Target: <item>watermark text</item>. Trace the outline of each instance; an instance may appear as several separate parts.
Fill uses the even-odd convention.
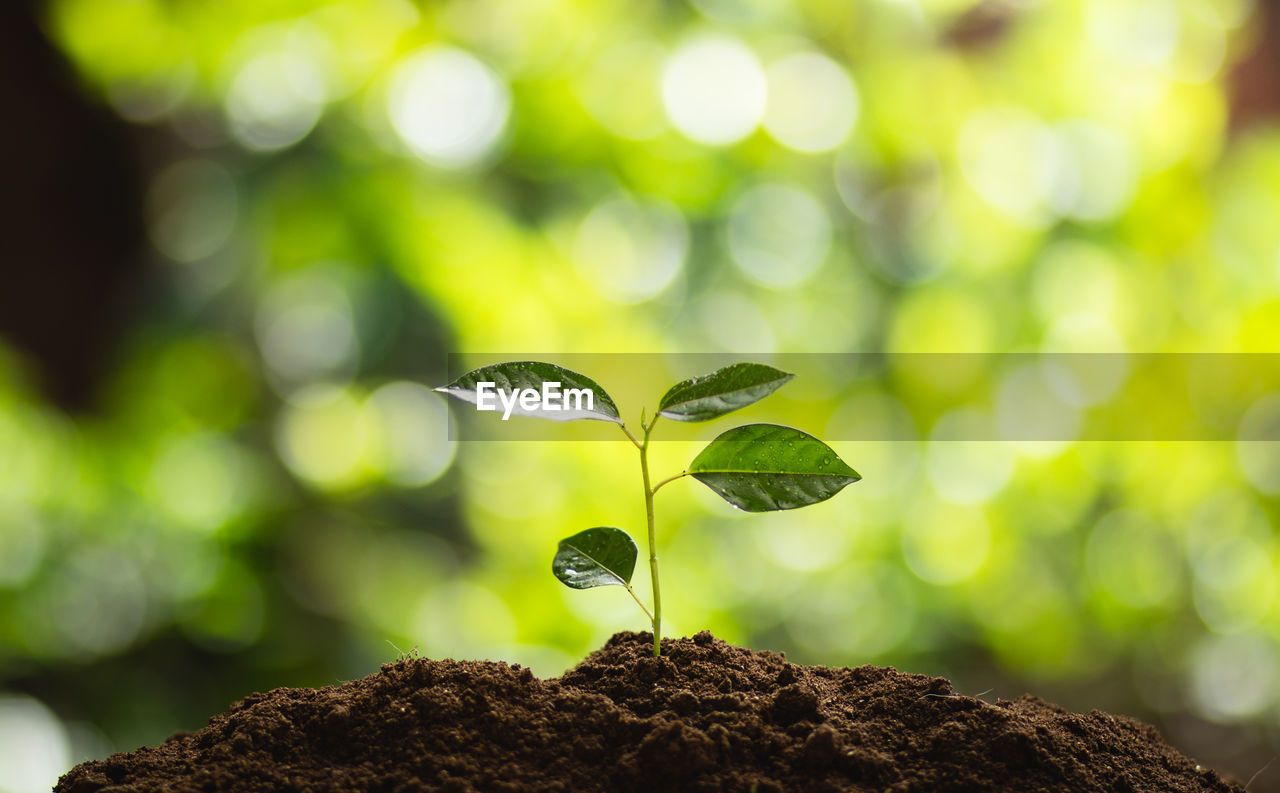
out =
[[[590,411],[594,409],[594,395],[592,389],[563,388],[560,382],[542,382],[541,389],[529,388],[504,390],[498,388],[495,382],[476,382],[476,408],[480,411],[497,411],[501,409],[503,413],[502,420],[507,421],[518,406],[521,413],[572,411]]]

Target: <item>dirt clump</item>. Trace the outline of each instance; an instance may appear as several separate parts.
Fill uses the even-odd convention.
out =
[[[363,679],[320,689],[281,689],[246,697],[197,732],[176,735],[162,744],[81,764],[63,776],[55,790],[65,793],[148,791],[444,792],[467,793],[713,791],[753,793],[941,793],[949,792],[1204,793],[1242,790],[1169,747],[1154,728],[1131,719],[1102,713],[1074,714],[1030,696],[994,704],[956,693],[947,680],[876,667],[837,668],[797,666],[778,654],[733,647],[705,632],[686,639],[663,640],[663,657],[653,658],[649,633],[618,633],[603,647],[558,679],[540,680],[527,669],[498,662],[400,660]]]

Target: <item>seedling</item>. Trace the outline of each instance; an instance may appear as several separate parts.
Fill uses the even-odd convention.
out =
[[[773,424],[750,424],[725,431],[698,454],[686,470],[652,484],[648,455],[652,431],[660,417],[687,422],[709,421],[763,399],[791,380],[793,375],[759,363],[738,363],[673,385],[658,402],[658,410],[647,423],[642,409],[639,438],[626,427],[613,400],[596,382],[582,375],[547,362],[507,362],[479,368],[436,390],[475,405],[477,409],[501,412],[504,421],[514,414],[556,420],[597,420],[615,423],[638,450],[647,518],[648,555],[653,602],[651,611],[630,585],[638,554],[637,544],[623,529],[606,526],[590,528],[559,541],[551,571],[561,582],[577,590],[616,584],[625,587],[652,623],[655,656],[660,655],[661,599],[656,548],[654,497],[663,486],[687,476],[697,479],[735,507],[752,513],[792,509],[824,501],[861,477],[821,441],[801,431]]]

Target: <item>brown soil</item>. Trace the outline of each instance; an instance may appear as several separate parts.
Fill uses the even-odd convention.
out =
[[[322,689],[282,689],[247,697],[198,732],[175,735],[163,744],[79,765],[60,780],[56,790],[71,793],[95,791],[360,791],[469,793],[677,791],[943,793],[948,791],[1162,793],[1242,790],[1169,747],[1152,726],[1099,712],[1075,715],[1030,696],[993,704],[955,693],[949,681],[877,667],[837,668],[796,666],[779,654],[735,648],[704,632],[690,639],[664,640],[664,657],[652,658],[649,634],[621,633],[560,679],[539,680],[528,669],[495,662],[400,660],[361,680]]]

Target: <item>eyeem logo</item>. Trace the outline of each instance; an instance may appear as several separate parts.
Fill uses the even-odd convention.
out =
[[[572,388],[561,391],[561,382],[542,382],[541,389],[530,388],[505,390],[498,389],[495,382],[477,382],[475,386],[475,404],[478,411],[498,411],[500,402],[503,413],[502,420],[507,421],[517,407],[523,412],[593,411],[594,407],[594,395],[592,390]]]

